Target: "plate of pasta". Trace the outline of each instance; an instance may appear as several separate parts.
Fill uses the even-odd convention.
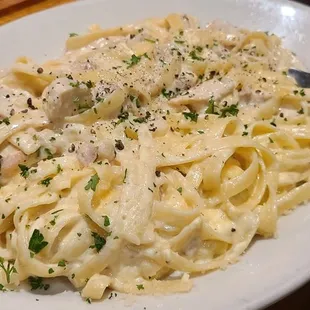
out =
[[[310,230],[310,138],[309,115],[310,90],[298,86],[288,74],[290,68],[305,70],[310,64],[306,51],[310,49],[310,9],[287,1],[239,0],[204,1],[194,0],[145,2],[141,0],[95,1],[78,2],[36,14],[1,27],[0,76],[0,284],[1,306],[5,309],[66,309],[73,306],[83,310],[88,302],[93,309],[121,309],[126,305],[133,309],[187,309],[204,304],[211,309],[258,309],[275,301],[309,280],[310,271],[308,237]]]

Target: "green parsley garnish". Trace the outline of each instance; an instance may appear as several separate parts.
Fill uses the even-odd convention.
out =
[[[162,94],[165,98],[169,99],[176,94],[174,92],[170,90],[168,92],[164,87],[164,90],[163,88],[161,92]]]
[[[183,192],[182,187],[179,187],[177,190],[180,194],[182,194],[182,190]]]
[[[220,110],[221,113],[219,117],[222,118],[224,118],[228,116],[237,116],[239,111],[238,106],[238,104],[233,104]]]
[[[28,283],[30,284],[31,288],[31,290],[42,289],[46,290],[49,289],[50,285],[48,284],[43,284],[43,278],[39,277],[32,277],[32,276],[28,278]]]
[[[57,173],[59,173],[63,171],[63,170],[60,164],[58,164],[57,167]]]
[[[74,37],[79,35],[76,33],[69,33],[69,37]]]
[[[138,284],[140,285],[136,285],[138,290],[143,290],[144,289],[144,285],[142,284]]]
[[[147,121],[145,117],[141,117],[133,119],[134,122],[142,124],[140,123],[146,123]]]
[[[58,262],[58,266],[61,267],[66,267],[66,261],[64,260],[62,260]]]
[[[44,237],[37,228],[33,232],[31,237],[29,243],[28,249],[34,253],[38,253],[49,244],[47,241],[44,241]]]
[[[184,112],[182,113],[186,119],[188,119],[193,122],[197,122],[198,118],[198,114],[195,112]]]
[[[306,95],[304,89],[301,89],[300,92],[299,92],[302,97]]]
[[[91,88],[95,87],[95,83],[90,80],[86,81],[88,82],[83,82],[83,84],[84,84],[88,87],[86,88]]]
[[[95,175],[91,176],[91,177],[87,184],[84,188],[86,190],[92,189],[94,191],[96,190],[97,184],[98,184],[100,179],[96,173]]]
[[[130,95],[130,100],[134,103],[135,103],[137,108],[140,108],[141,106],[141,104],[139,98],[134,96]],[[128,114],[127,115],[129,114],[127,113],[129,112],[123,112]],[[127,116],[127,118],[129,117]]]
[[[41,185],[45,185],[47,188],[50,184],[50,181],[54,178],[50,177],[48,177],[46,178],[40,182]]]
[[[51,151],[49,150],[51,149],[45,148],[44,149],[44,150],[47,155],[47,159],[52,159],[53,157],[53,155]]]
[[[49,268],[48,273],[50,274],[54,273],[54,269],[53,268]]]
[[[21,170],[20,175],[25,178],[27,178],[29,175],[29,170],[30,168],[24,165],[20,164],[18,166],[20,169]]]
[[[98,234],[96,232],[92,232],[92,234],[91,234],[94,239],[94,245],[91,245],[90,248],[96,248],[98,254],[100,251],[106,243],[106,240]]]
[[[0,123],[2,123],[2,122],[6,124],[6,125],[10,125],[10,122],[8,117],[4,118]]]
[[[81,83],[78,81],[76,82],[71,82],[68,84],[72,87],[79,87]]]
[[[193,60],[205,61],[203,60],[205,59],[197,55],[195,50],[194,50],[190,52],[189,55]]]
[[[302,107],[301,109],[296,112],[299,114],[304,114],[304,111]]]
[[[140,62],[142,57],[146,57],[146,58],[150,59],[148,55],[146,53],[142,54],[144,55],[136,56],[134,53],[129,60],[124,60],[122,61],[128,65],[127,68],[131,68],[132,67]]]
[[[218,114],[215,110],[215,102],[212,97],[211,97],[208,102],[208,107],[205,112],[207,114],[215,114],[219,115]]]
[[[104,217],[103,215],[104,219],[104,226],[106,227],[110,225],[110,221],[109,217],[105,215]]]
[[[156,43],[156,41],[154,40],[145,38],[144,40],[151,43]]]
[[[14,262],[13,262],[9,260],[5,267],[4,258],[0,257],[0,268],[4,271],[6,278],[7,283],[9,284],[11,280],[11,276],[13,273],[17,273],[17,271],[14,265]]]
[[[126,183],[127,173],[127,169],[126,167],[125,172],[123,180],[123,183]]]

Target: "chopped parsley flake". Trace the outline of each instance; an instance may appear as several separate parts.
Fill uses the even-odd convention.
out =
[[[99,183],[100,177],[99,179],[98,174],[96,174],[92,176],[91,177],[86,186],[85,185],[85,190],[89,190],[90,189],[94,191],[96,190],[97,184]]]
[[[179,187],[177,190],[181,195],[183,190],[182,188],[183,187]]]
[[[164,87],[164,90],[163,88],[161,92],[162,94],[165,98],[169,99],[176,94],[174,92],[170,90],[168,92]]]
[[[198,114],[195,112],[184,112],[182,113],[186,119],[188,119],[193,122],[197,122],[198,118]]]
[[[123,180],[123,183],[126,183],[127,173],[127,169],[126,167],[125,172]]]
[[[193,60],[204,61],[204,58],[201,57],[196,54],[196,50],[194,50],[190,52],[189,55]]]
[[[24,165],[20,164],[18,166],[20,169],[21,170],[20,175],[25,178],[27,178],[29,175],[29,170],[30,168]]]
[[[57,173],[59,173],[63,171],[63,170],[60,164],[58,164],[57,167]]]
[[[53,178],[52,177],[48,177],[46,178],[40,182],[41,185],[45,185],[47,188],[49,186],[51,181]]]
[[[64,260],[62,260],[58,262],[58,266],[61,267],[66,267],[66,261]]]
[[[14,266],[14,262],[10,261],[8,261],[5,267],[4,258],[0,257],[0,268],[4,271],[6,278],[7,283],[9,284],[11,280],[11,276],[13,273],[17,273],[17,271],[15,267]]]
[[[237,116],[239,111],[238,106],[238,104],[233,104],[220,110],[221,113],[219,117],[222,118],[224,118],[228,116]]]
[[[74,37],[79,35],[76,33],[69,33],[69,37]]]
[[[49,284],[43,284],[43,278],[39,277],[32,277],[32,276],[28,278],[28,283],[30,284],[31,288],[31,290],[35,290],[40,289],[48,290],[50,286]]]
[[[138,290],[144,290],[144,285],[142,284],[138,284],[140,285],[136,285]]]
[[[91,234],[94,239],[94,245],[91,245],[90,248],[95,248],[97,251],[98,254],[100,251],[106,243],[106,240],[98,234],[96,232],[92,232],[92,234]]]
[[[48,271],[49,275],[50,274],[54,273],[54,269],[53,268],[49,268]]]
[[[69,85],[73,87],[77,87],[76,88],[80,86],[81,83],[78,81],[76,82],[70,82]]]
[[[110,221],[109,217],[105,215],[104,217],[103,215],[104,219],[104,225],[105,227],[110,226]]]
[[[129,60],[124,60],[122,61],[128,65],[127,68],[131,68],[132,67],[140,62],[142,57],[146,57],[146,58],[150,59],[148,55],[146,53],[142,54],[144,55],[136,56],[134,53]]]
[[[212,97],[211,97],[208,102],[208,107],[205,112],[207,114],[218,114],[215,110],[215,102]]]
[[[38,253],[49,244],[47,241],[44,241],[44,237],[40,232],[38,229],[36,229],[34,230],[29,242],[28,249],[34,253]]]

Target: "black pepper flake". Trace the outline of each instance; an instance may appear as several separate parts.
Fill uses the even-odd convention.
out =
[[[8,94],[4,97],[6,98],[10,98],[10,95]]]
[[[37,69],[37,73],[40,74],[42,74],[44,70],[42,69],[44,68],[40,67]]]
[[[155,171],[155,175],[158,177],[160,177],[161,173],[160,171]]]
[[[30,109],[32,110],[36,110],[37,108],[33,105],[32,100],[32,99],[30,96],[27,100],[27,104]]]
[[[231,228],[231,232],[235,232],[237,230],[235,228]]]
[[[124,145],[121,140],[115,140],[116,144],[115,142],[115,147],[119,150],[123,150],[124,149]]]
[[[71,153],[73,153],[75,150],[75,145],[73,144],[72,143],[68,149],[68,152]]]

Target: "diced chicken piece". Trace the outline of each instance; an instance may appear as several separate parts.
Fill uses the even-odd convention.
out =
[[[15,91],[11,88],[4,85],[0,85],[0,117],[2,118],[9,117],[21,111],[22,110],[29,108],[29,103],[31,103],[30,107],[35,108],[32,104],[32,100],[31,96],[28,92],[19,90]]]
[[[233,80],[226,78],[221,81],[214,79],[205,82],[197,86],[192,88],[186,92],[186,94],[178,96],[169,101],[170,104],[177,105],[184,105],[191,104],[193,105],[198,104],[205,103],[211,98],[217,101],[229,94],[235,86],[235,82]]]
[[[59,122],[63,120],[67,116],[72,116],[80,113],[87,109],[93,106],[90,87],[87,86],[86,83],[81,83],[77,81],[66,78],[60,78],[53,81],[44,91],[42,95],[43,99],[43,108],[47,115],[49,119],[53,122]]]
[[[108,159],[106,160],[111,161],[115,158],[116,152],[115,154],[115,149],[113,143],[109,140],[103,140],[98,147],[98,159],[101,160]]]
[[[0,152],[1,174],[1,182],[2,184],[6,183],[6,179],[13,176],[17,171],[18,169],[18,165],[22,163],[26,160],[26,155],[22,152],[13,146],[9,144]]]
[[[37,135],[37,131],[32,128],[30,128],[25,131],[21,131],[10,137],[9,142],[19,149],[25,154],[28,155],[32,154],[37,151],[40,147],[41,145]]]
[[[77,157],[81,164],[85,167],[87,166],[95,161],[98,155],[97,148],[93,145],[89,143],[85,142],[80,143],[77,150]]]
[[[96,83],[94,88],[92,90],[92,96],[95,103],[95,104],[99,102],[104,100],[105,98],[106,97],[115,91],[118,87],[116,84],[112,84],[102,80],[97,83]]]
[[[146,88],[148,92],[152,95],[157,95],[161,92],[163,88],[170,88],[171,82],[175,79],[175,75],[179,74],[181,70],[181,61],[180,57],[171,54],[171,48],[168,44],[167,47],[162,49],[158,48],[155,48],[154,53],[155,63],[155,67],[149,67],[145,66],[145,74],[141,78],[145,80],[146,84]],[[151,73],[147,70],[152,70]],[[154,75],[156,77],[154,80]]]
[[[259,103],[264,102],[272,97],[271,93],[265,91],[259,90],[254,90],[250,87],[249,86],[245,86],[240,92],[239,95],[239,99],[240,99],[239,103],[242,104]]]
[[[177,75],[178,77],[174,82],[171,88],[174,89],[176,89],[178,91],[183,90],[187,90],[194,86],[197,82],[198,78],[196,74],[192,72],[192,70],[186,66],[182,66],[182,69],[179,75]]]

